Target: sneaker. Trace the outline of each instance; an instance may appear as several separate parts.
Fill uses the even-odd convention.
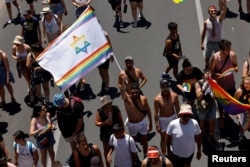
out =
[[[11,18],[10,20],[7,21],[8,24],[11,24],[12,22]]]
[[[163,80],[164,79],[171,80],[172,78],[169,74],[164,72],[162,75]]]
[[[140,12],[139,11],[138,18],[142,18],[143,16],[144,15]]]
[[[21,10],[21,8],[22,7],[18,6],[18,13],[19,13],[23,12]]]
[[[120,21],[120,27],[124,27],[123,21]]]
[[[137,21],[135,21],[132,25],[133,28],[136,28],[137,26]]]

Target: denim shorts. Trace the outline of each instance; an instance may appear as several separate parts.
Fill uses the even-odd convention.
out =
[[[202,120],[207,120],[205,119],[211,120],[215,120],[216,119],[216,115],[217,107],[214,101],[213,104],[210,109],[211,110],[205,111],[207,112],[202,112],[198,111],[199,113],[199,119]]]
[[[56,3],[58,4],[52,4],[51,3],[50,8],[54,14],[59,15],[63,15],[64,11],[64,8],[62,4],[60,3]]]

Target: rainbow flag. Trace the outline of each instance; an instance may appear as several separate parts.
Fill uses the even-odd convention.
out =
[[[79,80],[88,73],[103,63],[113,55],[113,52],[109,43],[106,38],[102,29],[92,9],[88,7],[77,20],[64,32],[49,45],[36,59],[40,66],[51,73],[53,75],[55,83],[59,86],[62,91],[67,89]]]
[[[236,99],[231,96],[222,88],[215,82],[211,79],[209,77],[208,81],[215,96],[218,102],[228,114],[234,115],[243,113],[249,110],[250,110],[250,106],[249,104],[245,104],[240,102]]]

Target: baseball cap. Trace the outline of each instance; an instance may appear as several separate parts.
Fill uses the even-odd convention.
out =
[[[160,86],[161,88],[167,86],[165,87],[169,87],[171,85],[169,81],[166,79],[162,79],[160,82]]]
[[[131,56],[127,56],[126,58],[125,56],[125,61],[129,60],[132,61],[133,61],[133,57]]]
[[[119,130],[123,130],[124,128],[124,127],[117,123],[113,126],[113,130],[118,131]]]

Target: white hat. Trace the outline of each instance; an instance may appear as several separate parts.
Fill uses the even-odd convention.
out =
[[[108,95],[104,95],[106,96],[102,96],[100,99],[102,106],[103,107],[107,104],[112,103],[113,102],[110,96]]]
[[[180,112],[177,114],[182,115],[188,114],[191,115],[194,113],[192,113],[192,109],[191,105],[187,104],[182,104],[180,107]]]
[[[15,36],[15,38],[13,42],[15,44],[24,44],[24,40],[22,36]]]
[[[132,61],[133,61],[133,57],[131,56],[127,56],[126,58],[125,56],[125,61],[129,60]]]
[[[49,8],[51,7],[43,7],[41,14],[49,13],[53,11]]]

